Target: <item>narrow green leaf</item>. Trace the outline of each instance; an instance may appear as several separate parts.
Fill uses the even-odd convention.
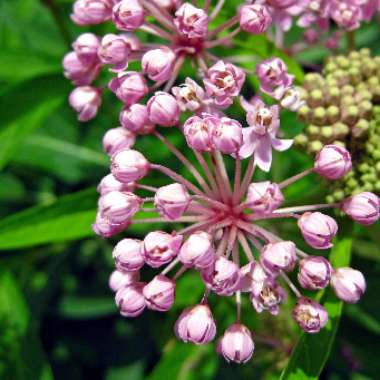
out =
[[[96,204],[98,195],[95,189],[91,188],[80,192],[62,197],[50,205],[36,206],[3,219],[0,223],[0,250],[22,248],[55,242],[74,240],[93,235],[90,224],[94,222],[96,211]]]
[[[0,324],[2,332],[0,339],[0,349],[1,355],[0,378],[3,380],[53,380],[53,376],[49,365],[42,350],[41,344],[36,333],[36,325],[31,315],[21,290],[12,274],[3,269],[0,273]]]
[[[330,354],[331,350],[337,331],[343,307],[343,303],[338,299],[330,288],[322,293],[320,298],[329,315],[329,320],[327,325],[317,334],[310,334],[302,333],[293,351],[288,363],[279,380],[315,380],[319,379],[320,374],[323,369]],[[347,266],[350,262],[352,243],[352,238],[343,238],[335,243],[330,255],[330,261],[334,267]]]

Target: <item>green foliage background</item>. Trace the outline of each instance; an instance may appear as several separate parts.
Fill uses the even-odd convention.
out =
[[[135,321],[119,317],[107,284],[113,265],[111,257],[112,243],[93,236],[90,226],[95,216],[97,199],[96,184],[108,169],[108,158],[102,153],[101,138],[107,129],[116,126],[120,105],[111,94],[107,94],[99,116],[91,122],[80,125],[66,101],[71,86],[62,74],[61,61],[72,40],[81,30],[69,21],[72,0],[0,0],[0,194],[0,380],[100,379],[109,380],[147,380],[276,379],[302,379],[356,380],[379,379],[380,367],[380,299],[377,292],[380,287],[380,230],[378,225],[367,229],[349,226],[343,221],[340,235],[330,258],[337,265],[348,265],[351,256],[352,265],[365,272],[368,280],[368,291],[359,305],[343,306],[328,292],[316,295],[330,311],[331,319],[326,329],[319,335],[304,337],[289,318],[292,298],[278,318],[255,314],[247,301],[244,305],[244,322],[255,332],[256,352],[254,358],[244,366],[228,365],[215,354],[213,345],[197,347],[176,342],[171,328],[181,309],[198,301],[203,289],[197,275],[186,275],[179,281],[177,299],[174,309],[166,315],[148,312]],[[303,71],[297,63],[275,49],[265,39],[252,37],[239,42],[234,52],[251,70],[257,60],[276,54],[284,57],[298,81],[302,81]],[[315,177],[302,181],[289,189],[287,196],[290,202],[301,204],[323,199],[325,188]],[[309,158],[293,149],[275,161],[271,176],[276,180],[282,179],[310,165]],[[233,303],[230,299],[211,298],[220,333],[233,321]],[[357,37],[358,45],[370,47],[378,53],[379,26],[374,23],[363,28]],[[145,138],[137,144],[154,162],[169,161],[167,150],[156,148],[155,141]],[[317,66],[328,53],[322,49],[312,49],[297,57],[298,62],[308,62]],[[302,128],[291,114],[283,114],[283,127],[289,136],[295,136]],[[275,226],[283,236],[303,244],[293,224],[283,222]],[[180,149],[185,149],[181,137],[174,133],[169,137]],[[223,17],[227,17],[239,1],[228,1]],[[141,227],[130,230],[133,236],[142,237],[147,229]],[[163,182],[159,176],[150,179],[150,184],[156,185]],[[301,32],[297,29],[289,36],[290,40],[297,38]],[[92,28],[99,33],[106,31],[107,26]],[[254,78],[250,78],[252,89],[256,84]]]

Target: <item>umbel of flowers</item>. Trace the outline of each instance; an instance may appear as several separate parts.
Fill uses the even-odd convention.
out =
[[[347,56],[342,55],[329,58],[326,63],[322,75],[315,73],[307,74],[304,86],[303,99],[307,102],[298,111],[299,119],[308,124],[303,133],[296,137],[295,141],[297,145],[314,155],[326,144],[335,144],[347,148],[352,154],[354,169],[339,181],[332,185],[332,194],[328,196],[328,202],[342,201],[344,197],[364,191],[373,191],[380,194],[380,126],[379,122],[380,110],[380,57],[372,57],[368,49],[363,49],[359,52],[353,51]]]
[[[283,189],[306,176],[315,173],[331,181],[343,178],[352,168],[350,153],[345,148],[334,144],[327,145],[318,153],[313,167],[279,183],[254,180],[255,171],[260,169],[269,172],[272,160],[272,149],[284,151],[291,147],[292,140],[280,139],[280,109],[286,108],[296,111],[303,103],[284,62],[276,57],[259,63],[256,71],[261,90],[255,98],[247,100],[240,95],[247,73],[231,62],[214,56],[214,46],[233,43],[233,37],[242,31],[257,34],[268,30],[274,15],[272,8],[280,7],[283,2],[272,1],[261,4],[244,3],[227,21],[212,29],[208,25],[216,17],[224,2],[220,0],[211,8],[211,1],[206,0],[201,8],[187,2],[148,0],[79,0],[75,2],[72,19],[79,24],[97,24],[110,19],[122,33],[98,37],[89,33],[82,34],[73,44],[73,51],[64,58],[65,75],[78,87],[70,95],[70,103],[78,112],[80,120],[89,120],[95,116],[101,101],[101,90],[91,85],[105,64],[116,74],[108,86],[124,104],[120,117],[121,127],[110,129],[103,138],[104,148],[111,158],[111,171],[98,186],[100,195],[94,232],[106,238],[127,230],[131,224],[153,223],[167,223],[167,229],[149,231],[142,241],[125,237],[115,246],[113,252],[116,268],[110,279],[110,286],[116,293],[116,303],[124,317],[137,317],[147,308],[160,312],[168,311],[175,301],[176,280],[187,270],[198,271],[205,288],[203,298],[180,314],[174,331],[180,340],[197,344],[207,344],[217,336],[217,328],[209,303],[209,293],[236,299],[236,322],[220,335],[218,350],[228,361],[247,362],[253,354],[254,344],[250,330],[243,323],[241,312],[241,296],[246,293],[257,313],[267,311],[274,315],[278,314],[288,288],[298,299],[292,315],[302,329],[314,334],[326,325],[328,316],[323,306],[302,294],[300,289],[319,290],[331,285],[339,298],[347,302],[357,302],[366,289],[365,279],[359,271],[351,268],[333,268],[324,256],[311,256],[301,250],[291,241],[284,241],[270,229],[263,228],[258,222],[286,218],[294,219],[306,243],[314,249],[325,250],[332,247],[332,241],[338,230],[337,221],[319,210],[340,208],[352,219],[364,225],[372,224],[379,219],[379,197],[369,192],[363,192],[336,203],[285,207]],[[161,162],[149,162],[142,152],[133,149],[136,137],[152,133],[192,176],[192,181]],[[182,136],[193,153],[186,157],[161,134],[158,127],[171,128]],[[202,81],[187,78],[180,86],[174,84],[186,59],[192,61]],[[158,171],[168,178],[168,184],[159,188],[141,184],[142,180]],[[229,107],[238,100],[246,113],[246,126],[228,116]],[[160,42],[141,43],[132,32],[138,30],[155,35]],[[157,269],[157,274],[151,279],[140,278],[140,270],[145,266]],[[141,61],[141,71],[127,71],[128,63],[133,60]],[[260,97],[260,92],[272,96],[276,104],[268,106]],[[226,155],[234,159],[234,172],[228,173],[225,162]],[[299,287],[286,274],[297,267]]]

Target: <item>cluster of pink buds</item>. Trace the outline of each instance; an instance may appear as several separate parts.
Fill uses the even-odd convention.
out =
[[[316,157],[314,166],[280,183],[252,181],[260,157],[251,153],[244,172],[239,149],[242,131],[253,128],[258,135],[253,140],[261,150],[260,129],[273,124],[265,121],[269,109],[262,105],[253,111],[249,108],[255,106],[247,102],[250,127],[243,128],[237,121],[226,117],[206,114],[190,117],[181,130],[201,169],[197,168],[159,132],[153,132],[163,144],[185,167],[192,174],[194,181],[188,180],[169,167],[150,162],[139,152],[121,144],[119,149],[111,149],[111,173],[103,179],[98,188],[100,194],[98,216],[93,230],[102,236],[109,237],[126,229],[132,224],[153,223],[167,223],[174,228],[169,232],[158,230],[149,232],[143,240],[124,238],[115,247],[113,251],[116,267],[110,278],[110,286],[116,293],[116,303],[123,317],[136,317],[146,309],[162,312],[169,310],[175,302],[176,282],[187,271],[196,270],[205,286],[204,294],[198,305],[190,306],[181,313],[175,325],[175,335],[182,341],[205,345],[217,336],[217,328],[210,306],[212,293],[225,297],[236,297],[236,322],[225,331],[218,341],[217,350],[228,361],[243,363],[250,359],[254,351],[252,332],[242,323],[241,308],[242,293],[247,293],[254,309],[259,313],[266,311],[276,316],[280,311],[280,307],[286,298],[286,287],[295,294],[297,301],[293,311],[294,320],[306,333],[317,333],[327,324],[328,316],[323,306],[301,293],[299,288],[287,275],[298,266],[298,280],[300,287],[308,291],[318,291],[331,285],[339,298],[350,303],[357,302],[366,289],[365,279],[359,271],[351,268],[333,268],[325,256],[312,256],[301,250],[291,241],[284,241],[268,229],[261,227],[257,222],[284,218],[295,219],[305,242],[314,249],[323,250],[331,248],[338,229],[337,221],[318,210],[338,207],[352,219],[364,225],[375,223],[380,216],[380,200],[376,195],[368,192],[357,194],[337,204],[322,204],[288,207],[281,207],[285,201],[283,189],[311,173],[315,173],[329,180],[339,179],[351,170],[351,157],[346,149],[333,145],[326,145]],[[140,184],[140,180],[157,171],[169,178],[169,184],[158,188]],[[160,270],[148,283],[140,278],[140,271],[145,265]],[[223,154],[235,158],[235,173],[230,181]]]
[[[279,113],[282,107],[295,111],[302,105],[299,92],[284,62],[277,57],[258,63],[256,70],[261,90],[254,99],[246,100],[240,95],[247,75],[244,70],[226,59],[220,59],[211,52],[215,46],[232,44],[234,36],[242,30],[251,33],[264,33],[274,18],[270,7],[290,5],[293,1],[271,1],[243,4],[232,18],[210,30],[209,25],[223,6],[224,0],[219,0],[211,11],[211,1],[206,0],[201,9],[189,2],[152,0],[76,0],[72,17],[77,24],[88,25],[111,20],[121,33],[105,35],[102,39],[90,33],[83,34],[73,43],[73,50],[64,57],[65,74],[77,87],[70,97],[70,102],[82,121],[95,116],[100,103],[101,90],[91,86],[102,66],[109,65],[116,74],[108,86],[125,105],[119,116],[121,126],[108,130],[103,139],[104,149],[111,159],[111,171],[98,185],[100,196],[94,230],[99,235],[107,238],[124,231],[132,224],[169,224],[171,231],[151,230],[143,240],[124,238],[115,247],[113,252],[116,268],[110,279],[110,286],[116,293],[116,304],[124,317],[136,317],[146,309],[163,312],[169,310],[175,302],[176,280],[188,270],[198,271],[206,289],[200,303],[183,311],[174,327],[177,337],[185,342],[204,344],[216,338],[217,330],[210,306],[210,294],[236,298],[237,311],[236,322],[225,331],[218,343],[218,351],[229,361],[244,363],[250,359],[254,350],[252,334],[241,320],[241,293],[247,293],[254,309],[259,313],[268,311],[275,316],[286,298],[286,286],[296,295],[297,303],[293,312],[294,319],[305,332],[316,333],[326,324],[328,316],[323,306],[304,296],[286,274],[298,267],[298,282],[305,290],[320,290],[331,284],[339,298],[347,302],[356,302],[365,291],[365,281],[362,273],[350,268],[333,268],[324,256],[311,256],[256,222],[282,218],[295,219],[305,242],[314,249],[323,250],[330,248],[339,227],[334,219],[318,210],[337,207],[358,223],[366,225],[376,222],[379,217],[379,198],[371,193],[358,194],[340,203],[287,207],[281,207],[285,201],[283,189],[309,174],[316,173],[329,180],[339,179],[352,169],[349,151],[334,145],[325,146],[317,156],[313,167],[279,183],[253,181],[254,173],[259,169],[269,172],[272,160],[272,149],[284,151],[292,146],[292,140],[281,138]],[[193,180],[162,164],[150,162],[141,152],[133,149],[136,137],[152,133],[191,175]],[[158,126],[178,132],[191,150],[192,157],[186,156],[159,131]],[[203,84],[187,77],[184,84],[174,85],[186,59],[197,67]],[[246,114],[247,127],[229,116],[228,109],[238,100]],[[168,184],[158,188],[140,183],[152,173],[158,172],[168,178]],[[162,43],[141,43],[132,32],[138,30],[155,35]],[[140,278],[140,271],[145,265],[160,270],[148,283]],[[141,71],[126,71],[130,61],[141,61]],[[234,160],[235,168],[231,178],[227,169],[225,159]],[[275,104],[270,106],[261,99],[260,92],[274,98]]]

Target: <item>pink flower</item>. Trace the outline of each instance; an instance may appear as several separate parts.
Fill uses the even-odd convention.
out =
[[[346,175],[352,168],[351,156],[349,152],[344,148],[337,145],[325,145],[322,149],[317,155],[315,161],[314,169],[317,173],[326,178],[330,180],[335,180],[340,178]]]
[[[176,59],[176,55],[170,48],[166,47],[161,47],[161,48],[150,50],[143,55],[141,63],[143,71],[147,74],[150,79],[157,82],[163,81],[167,81],[171,77],[175,60]]]
[[[113,128],[108,130],[105,134],[103,138],[103,146],[106,153],[111,156],[117,152],[121,150],[130,149],[134,145],[135,141],[135,134],[124,128],[119,127],[117,128]]]
[[[296,321],[303,330],[308,333],[316,333],[327,324],[328,319],[328,315],[325,309],[319,304],[306,297],[299,298],[295,307],[293,310],[293,316]]]
[[[350,31],[358,28],[362,20],[362,11],[359,5],[351,4],[346,1],[339,0],[335,1],[333,0],[331,6],[330,15],[333,20],[340,26]]]
[[[116,152],[112,158],[111,171],[115,178],[121,182],[126,183],[137,181],[143,178],[147,173],[149,169],[149,163],[142,154],[134,150],[127,149]]]
[[[286,272],[290,271],[294,268],[297,259],[296,254],[296,248],[294,243],[290,241],[284,241],[282,242],[272,243],[264,246],[261,252],[260,262],[263,268],[269,273],[273,275],[280,273],[282,271]]]
[[[208,17],[206,13],[203,9],[197,8],[193,5],[189,3],[184,3],[175,13],[174,23],[179,33],[187,38],[191,39],[198,38],[202,39],[202,38],[206,37],[208,30]]]
[[[69,103],[71,107],[75,109],[78,114],[78,121],[88,121],[92,119],[96,116],[102,100],[101,97],[101,90],[97,88],[89,86],[82,86],[74,89],[71,93],[69,97]]]
[[[293,80],[293,75],[288,74],[288,70],[286,64],[279,58],[272,58],[267,60],[263,61],[257,65],[256,71],[258,78],[260,82],[260,87],[261,91],[273,97],[278,100],[282,98],[287,88],[291,87]]]
[[[98,75],[100,70],[100,66],[97,61],[89,63],[84,63],[78,56],[76,52],[70,52],[64,56],[63,63],[64,70],[64,74],[67,79],[71,80],[73,84],[77,86],[88,85],[92,83]]]
[[[145,299],[142,293],[143,288],[145,285],[145,283],[136,283],[120,288],[116,294],[115,301],[117,305],[120,310],[121,315],[127,317],[136,317],[140,315],[144,311],[145,307]]]
[[[337,296],[342,300],[348,303],[355,303],[359,301],[359,300],[366,290],[366,283],[365,279],[363,275],[360,271],[348,267],[346,268],[340,268],[333,272],[331,279],[331,284]]]
[[[187,144],[193,149],[197,151],[210,151],[214,148],[212,136],[214,130],[219,124],[220,120],[219,118],[211,115],[205,115],[202,117],[194,116],[189,118],[185,123],[183,127],[183,131],[186,139]]]
[[[121,271],[136,271],[142,268],[145,263],[143,252],[143,244],[140,240],[127,238],[117,242],[119,243],[115,246],[112,254],[116,264],[117,269]]]
[[[98,58],[97,52],[100,44],[99,39],[95,34],[91,33],[83,33],[75,40],[72,46],[79,60],[86,64],[90,64],[95,62]]]
[[[140,198],[132,193],[115,191],[113,191],[102,195],[99,199],[99,209],[102,215],[109,220],[110,223],[115,224],[121,224],[126,222],[124,221],[131,219],[136,212],[138,212],[142,202]]]
[[[252,210],[257,213],[263,214],[267,214],[271,213],[276,209],[283,203],[284,199],[283,195],[279,187],[276,183],[272,183],[268,181],[264,181],[250,184],[247,195],[247,199],[246,203],[248,207]]]
[[[243,98],[241,98],[241,105],[247,113],[247,121],[250,127],[243,129],[243,144],[238,153],[239,157],[244,158],[254,155],[256,163],[262,170],[267,171],[270,169],[272,160],[272,148],[278,151],[283,151],[289,149],[293,142],[293,140],[287,140],[279,139],[276,137],[279,127],[279,110],[278,106],[267,107],[263,101],[260,98],[256,97],[249,103]]]
[[[368,192],[363,192],[352,196],[344,201],[342,206],[342,210],[350,217],[357,222],[364,225],[370,225],[375,223],[379,220],[380,208],[380,201],[379,197],[375,194]]]
[[[200,270],[205,269],[209,267],[214,264],[215,258],[215,252],[212,241],[212,236],[206,232],[201,231],[191,234],[182,246],[178,256],[179,260],[186,266],[193,267]]]
[[[135,283],[139,281],[139,272],[124,272],[116,270],[111,274],[111,275],[109,279],[109,286],[112,291],[116,292],[120,289],[127,286]]]
[[[309,290],[315,290],[324,289],[329,284],[331,276],[332,270],[331,266],[327,259],[321,256],[311,256],[313,257],[308,257],[301,260],[299,266],[298,280],[302,287]]]
[[[112,0],[76,0],[73,7],[73,12],[71,15],[72,20],[79,25],[88,25],[99,24],[107,20],[111,17],[113,2]]]
[[[210,308],[206,304],[201,304],[184,310],[178,319],[175,325],[175,332],[177,337],[185,342],[189,342],[200,345],[201,344],[205,344],[210,342],[214,339],[216,332],[216,326]]]
[[[131,192],[135,191],[136,185],[134,182],[127,183],[123,183],[117,180],[112,174],[108,174],[101,180],[97,188],[97,191],[102,195],[112,191]]]
[[[172,306],[174,302],[175,296],[175,282],[171,280],[165,276],[161,275],[156,275],[143,289],[143,296],[144,294],[146,304],[149,309],[163,312],[169,310]]]
[[[110,222],[106,215],[104,215],[100,212],[98,211],[95,222],[92,226],[93,231],[98,235],[103,237],[104,238],[109,238],[125,229],[129,226],[130,222],[129,220],[126,220],[122,223],[115,224],[115,223]]]
[[[316,249],[327,249],[332,247],[333,245],[331,242],[335,236],[338,230],[338,226],[334,219],[327,215],[323,214],[319,212],[305,212],[298,220],[298,225],[306,242],[312,247]]]
[[[176,100],[173,96],[165,92],[156,92],[154,96],[150,98],[148,102],[147,107],[149,119],[152,123],[157,124],[161,126],[170,127],[175,125],[178,123],[180,111]]]
[[[128,66],[128,59],[132,50],[128,39],[124,35],[106,34],[101,41],[101,46],[99,47],[98,54],[101,61],[104,64],[114,65],[113,71],[120,71],[125,70]]]
[[[132,132],[139,134],[147,134],[151,133],[154,129],[154,125],[150,121],[148,115],[147,106],[137,103],[123,109],[120,114],[119,119],[122,126]]]
[[[172,92],[176,99],[181,111],[189,110],[195,112],[200,110],[203,106],[204,102],[206,99],[205,92],[202,87],[198,85],[195,81],[189,78],[186,78],[185,83],[177,87],[172,87]]]
[[[234,97],[238,96],[245,81],[245,74],[243,70],[230,63],[226,63],[220,60],[210,68],[207,70],[207,76],[204,80],[204,84],[208,95],[215,100],[215,105],[223,109],[229,107],[232,103]]]
[[[265,32],[271,24],[272,20],[267,8],[265,5],[258,4],[244,5],[240,10],[240,25],[243,30],[249,33],[256,34],[260,34]]]
[[[138,0],[122,0],[113,7],[112,19],[117,28],[122,30],[129,31],[134,31],[140,27],[144,22],[145,15],[144,10],[142,6]]]
[[[119,99],[126,105],[132,105],[136,103],[148,93],[148,89],[146,81],[143,76],[139,73],[135,72],[127,72],[129,73],[120,74],[117,78],[113,78],[109,83],[110,90],[114,92]]]
[[[268,277],[262,284],[258,283],[258,289],[253,289],[251,296],[251,300],[252,304],[257,312],[260,313],[265,310],[267,310],[273,315],[277,315],[279,312],[279,306],[284,300],[286,295],[282,287],[277,284],[276,281]]]
[[[254,344],[251,333],[247,327],[239,323],[236,323],[229,327],[225,332],[223,336],[220,340],[218,344],[218,352],[220,352],[228,362],[233,361],[237,363],[244,363],[248,361],[252,357],[254,350]]]
[[[265,284],[268,277],[261,265],[257,261],[252,261],[242,267],[241,267],[240,271],[242,279],[241,282],[241,291],[246,292],[252,292],[252,295],[255,297],[259,296],[264,287]]]
[[[212,137],[213,145],[224,154],[230,154],[237,153],[241,147],[243,142],[243,137],[241,124],[235,120],[226,117],[222,117],[212,130]]]
[[[144,240],[144,253],[145,259],[147,264],[154,268],[159,267],[171,261],[178,253],[182,243],[182,236],[180,235],[174,236],[165,232],[159,231],[155,231],[149,233]]]
[[[165,218],[169,220],[175,220],[181,217],[188,207],[191,201],[190,196],[185,187],[181,184],[177,183],[173,183],[173,184],[161,187],[156,191],[154,202],[160,214]]]
[[[230,296],[238,290],[240,286],[241,276],[239,271],[239,267],[233,262],[223,257],[218,257],[215,262],[214,265],[202,271],[202,277],[205,282],[216,294],[221,295]]]

